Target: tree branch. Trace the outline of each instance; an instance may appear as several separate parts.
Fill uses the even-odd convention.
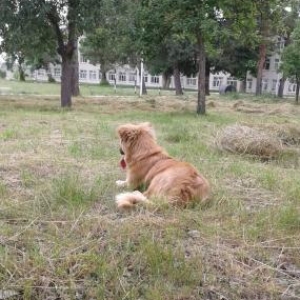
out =
[[[52,6],[50,10],[46,13],[48,19],[53,27],[56,34],[58,44],[58,48],[57,50],[60,55],[62,55],[65,51],[64,47],[65,48],[62,30],[61,29],[59,25],[59,22],[60,20],[56,10],[55,6]]]

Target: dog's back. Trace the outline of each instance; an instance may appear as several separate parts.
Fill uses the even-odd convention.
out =
[[[188,163],[175,160],[175,159],[170,158],[162,161],[159,161],[153,166],[145,179],[149,186],[147,190],[144,194],[147,198],[154,197],[164,197],[170,202],[178,204],[185,204],[190,201],[205,201],[209,195],[209,183],[193,166]]]

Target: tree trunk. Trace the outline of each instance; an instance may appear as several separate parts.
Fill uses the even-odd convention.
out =
[[[198,89],[197,110],[197,114],[199,114],[204,115],[206,112],[205,99],[206,101],[205,84],[205,71],[206,59],[204,41],[202,36],[200,32],[197,36],[198,56]]]
[[[143,75],[142,82],[142,95],[146,95],[147,93],[146,85],[145,82],[144,77]]]
[[[144,73],[141,79],[142,81],[142,95],[146,95],[147,93],[146,85],[145,82],[144,77]],[[141,68],[140,63],[138,67],[138,68],[140,76],[141,76]]]
[[[242,80],[241,81],[239,92],[244,93],[246,92],[246,78],[245,78]]]
[[[47,72],[48,80],[49,83],[54,83],[55,81],[55,80],[52,74],[50,73],[52,72]]]
[[[76,93],[77,87],[79,93],[78,66],[78,57],[77,49],[78,45],[77,30],[77,22],[76,20],[77,16],[76,11],[78,7],[79,1],[67,1],[66,5],[66,9],[67,13],[66,18],[68,21],[67,28],[62,29],[60,25],[60,16],[54,4],[49,6],[50,9],[46,13],[48,21],[50,22],[53,27],[57,40],[58,47],[57,50],[58,54],[61,56],[62,62],[61,91],[61,107],[71,107],[72,103],[72,92]],[[67,37],[67,42],[64,41],[65,37]]]
[[[285,82],[287,78],[284,76],[280,79],[279,84],[277,95],[278,98],[283,98],[283,95]]]
[[[104,62],[100,62],[100,68],[101,78],[100,85],[103,86],[108,86],[109,84],[108,80],[107,79],[106,73],[108,69],[105,65],[105,63]]]
[[[207,61],[206,60],[205,73],[205,93],[208,97],[210,94],[209,86],[210,72],[210,67],[211,67],[209,62]]]
[[[50,63],[45,63],[44,65],[44,69],[45,68],[48,79],[48,82],[51,83],[55,82],[55,80],[51,72],[50,65]]]
[[[257,77],[256,88],[256,96],[261,95],[262,93],[262,82],[263,70],[265,62],[266,56],[266,52],[267,48],[265,43],[261,43],[259,47],[259,59],[257,65],[257,74],[256,79]]]
[[[77,46],[76,47],[73,52],[72,63],[72,96],[78,96],[80,95],[79,80],[79,70],[78,51],[78,46]],[[76,45],[79,45],[78,44],[78,41],[76,41]]]
[[[67,55],[62,55],[62,67],[61,88],[61,107],[71,107],[72,103],[72,98],[71,100],[72,94],[72,77],[74,69],[73,70],[73,65],[72,58],[71,58]]]
[[[170,85],[170,78],[171,80],[169,73],[165,72],[162,75],[162,88],[165,89],[169,89]]]
[[[23,69],[21,64],[18,65],[19,75],[19,80],[21,81],[25,81],[25,73]]]
[[[297,79],[296,90],[296,95],[295,102],[298,106],[299,102],[299,95],[300,85],[300,81],[298,80]]]
[[[173,67],[174,84],[175,86],[176,95],[183,95],[182,86],[181,87],[180,72],[178,67],[178,63],[176,62]]]

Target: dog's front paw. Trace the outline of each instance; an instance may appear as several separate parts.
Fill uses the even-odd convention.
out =
[[[126,181],[121,180],[117,180],[116,183],[117,186],[120,187],[126,187],[127,183]]]

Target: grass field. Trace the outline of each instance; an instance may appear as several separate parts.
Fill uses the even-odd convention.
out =
[[[0,96],[0,299],[147,299],[151,300],[228,299],[300,299],[300,134],[295,131],[294,143],[285,145],[285,153],[276,159],[265,161],[249,156],[223,152],[217,149],[215,141],[219,131],[229,125],[238,123],[262,128],[291,125],[300,128],[300,108],[288,102],[275,103],[272,99],[258,99],[240,96],[221,98],[212,95],[208,99],[208,114],[202,118],[195,115],[196,100],[192,94],[179,98],[172,96],[148,96],[141,99],[134,96],[113,95],[90,98],[80,97],[74,100],[72,111],[62,111],[59,107],[59,97],[25,96]],[[130,212],[117,212],[113,198],[120,191],[115,185],[115,180],[126,178],[118,166],[119,148],[115,128],[123,122],[151,121],[155,127],[159,142],[171,155],[194,164],[211,182],[213,192],[211,204],[204,208],[196,204],[185,209],[166,206],[146,209],[142,207]]]
[[[0,95],[18,95],[22,96],[26,95],[35,96],[60,96],[60,83],[35,82],[31,81],[22,82],[16,81],[11,81],[0,79]],[[86,97],[93,97],[98,96],[113,95],[134,96],[135,94],[139,94],[139,87],[137,87],[137,90],[132,86],[117,85],[116,91],[113,86],[101,86],[98,84],[80,84],[80,90],[81,96]],[[148,94],[155,96],[160,94],[163,95],[172,95],[173,91],[154,89],[147,89]],[[196,93],[196,91],[188,93]]]

